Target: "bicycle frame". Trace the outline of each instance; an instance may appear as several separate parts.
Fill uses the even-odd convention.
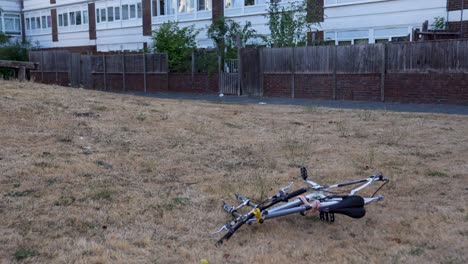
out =
[[[322,186],[310,180],[307,180],[307,170],[301,167],[301,175],[304,181],[309,187],[299,189],[289,194],[285,192],[292,187],[293,181],[287,186],[280,189],[278,193],[271,197],[260,203],[256,203],[247,198],[237,194],[235,195],[237,200],[241,201],[241,204],[235,207],[223,203],[223,209],[236,218],[218,230],[214,234],[220,233],[224,230],[228,231],[217,243],[218,246],[228,239],[245,223],[251,224],[257,222],[261,224],[266,220],[292,214],[300,213],[302,216],[309,210],[319,211],[321,220],[333,222],[335,221],[334,213],[343,214],[355,218],[359,218],[363,217],[365,213],[364,206],[370,203],[384,200],[382,195],[374,196],[389,180],[385,178],[380,174],[376,174],[367,178],[336,184],[329,186]],[[360,191],[377,181],[384,182],[371,197],[365,198],[355,195]],[[362,184],[350,191],[349,195],[329,195],[330,190],[346,186],[356,185]],[[252,208],[248,213],[241,214],[237,211],[245,206]],[[314,191],[304,196],[301,195],[313,189]],[[283,204],[279,205],[276,204],[283,202]],[[291,201],[288,199],[295,199]]]

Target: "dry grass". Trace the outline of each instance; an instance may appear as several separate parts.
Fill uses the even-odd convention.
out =
[[[45,263],[198,263],[204,258],[213,263],[447,263],[466,263],[468,259],[468,208],[466,200],[468,193],[468,116],[363,111],[264,105],[237,105],[145,98],[26,83],[0,82],[0,262]],[[308,166],[311,177],[324,184],[366,176],[380,171],[393,180],[382,192],[387,201],[371,205],[365,218],[356,221],[339,215],[335,224],[323,224],[315,217],[291,216],[268,221],[263,226],[245,226],[221,248],[216,248],[210,233],[223,224],[228,218],[221,209],[221,199],[232,201],[234,191],[258,199],[274,192],[295,178],[297,187],[302,185],[299,180],[299,164]]]

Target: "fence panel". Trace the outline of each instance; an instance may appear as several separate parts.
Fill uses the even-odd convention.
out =
[[[464,40],[457,40],[455,41],[442,41],[415,43],[393,43],[388,45],[388,61],[387,63],[389,72],[426,72],[430,71],[451,72],[464,72],[468,71],[468,41]]]
[[[309,47],[301,47],[295,48],[294,53],[295,68],[295,72],[302,73],[329,73],[333,72],[333,68],[334,66],[333,62],[335,47],[333,46],[313,46]]]
[[[344,46],[336,46],[336,69],[337,73],[380,73],[383,62],[384,45],[380,44],[375,44],[373,45],[366,45]]]
[[[292,68],[293,48],[273,48],[269,49],[262,49],[262,59],[261,63],[263,64],[263,69],[265,73],[290,73]]]
[[[125,55],[125,72],[128,73],[143,73],[144,71],[144,65],[143,56],[140,54],[127,54],[129,55]]]
[[[122,73],[123,71],[123,66],[122,55],[107,55],[105,56],[106,64],[106,72],[109,73]]]

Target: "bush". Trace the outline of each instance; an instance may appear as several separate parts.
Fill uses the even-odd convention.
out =
[[[171,71],[182,72],[190,71],[191,67],[191,55],[196,47],[196,43],[195,39],[199,32],[193,26],[180,28],[177,22],[173,22],[169,21],[162,24],[158,29],[154,31],[152,36],[153,44],[153,49],[154,51],[168,54],[169,67]]]
[[[29,42],[22,43],[19,41],[11,42],[10,37],[1,32],[0,33],[0,60],[23,61],[28,61],[28,53],[31,46]],[[0,68],[0,76],[6,79],[13,76],[15,72],[13,70],[6,68]]]

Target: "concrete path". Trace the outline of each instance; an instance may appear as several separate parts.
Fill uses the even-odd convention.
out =
[[[222,103],[247,104],[263,104],[286,105],[291,105],[312,106],[345,109],[357,109],[382,110],[404,112],[438,113],[451,114],[468,115],[468,106],[458,105],[428,104],[410,104],[392,103],[374,102],[352,101],[328,100],[303,99],[281,98],[259,97],[233,96],[225,96],[221,97],[216,94],[198,94],[186,93],[164,92],[160,92],[156,93],[126,93],[140,96],[162,98],[168,99],[191,100],[197,100]]]

